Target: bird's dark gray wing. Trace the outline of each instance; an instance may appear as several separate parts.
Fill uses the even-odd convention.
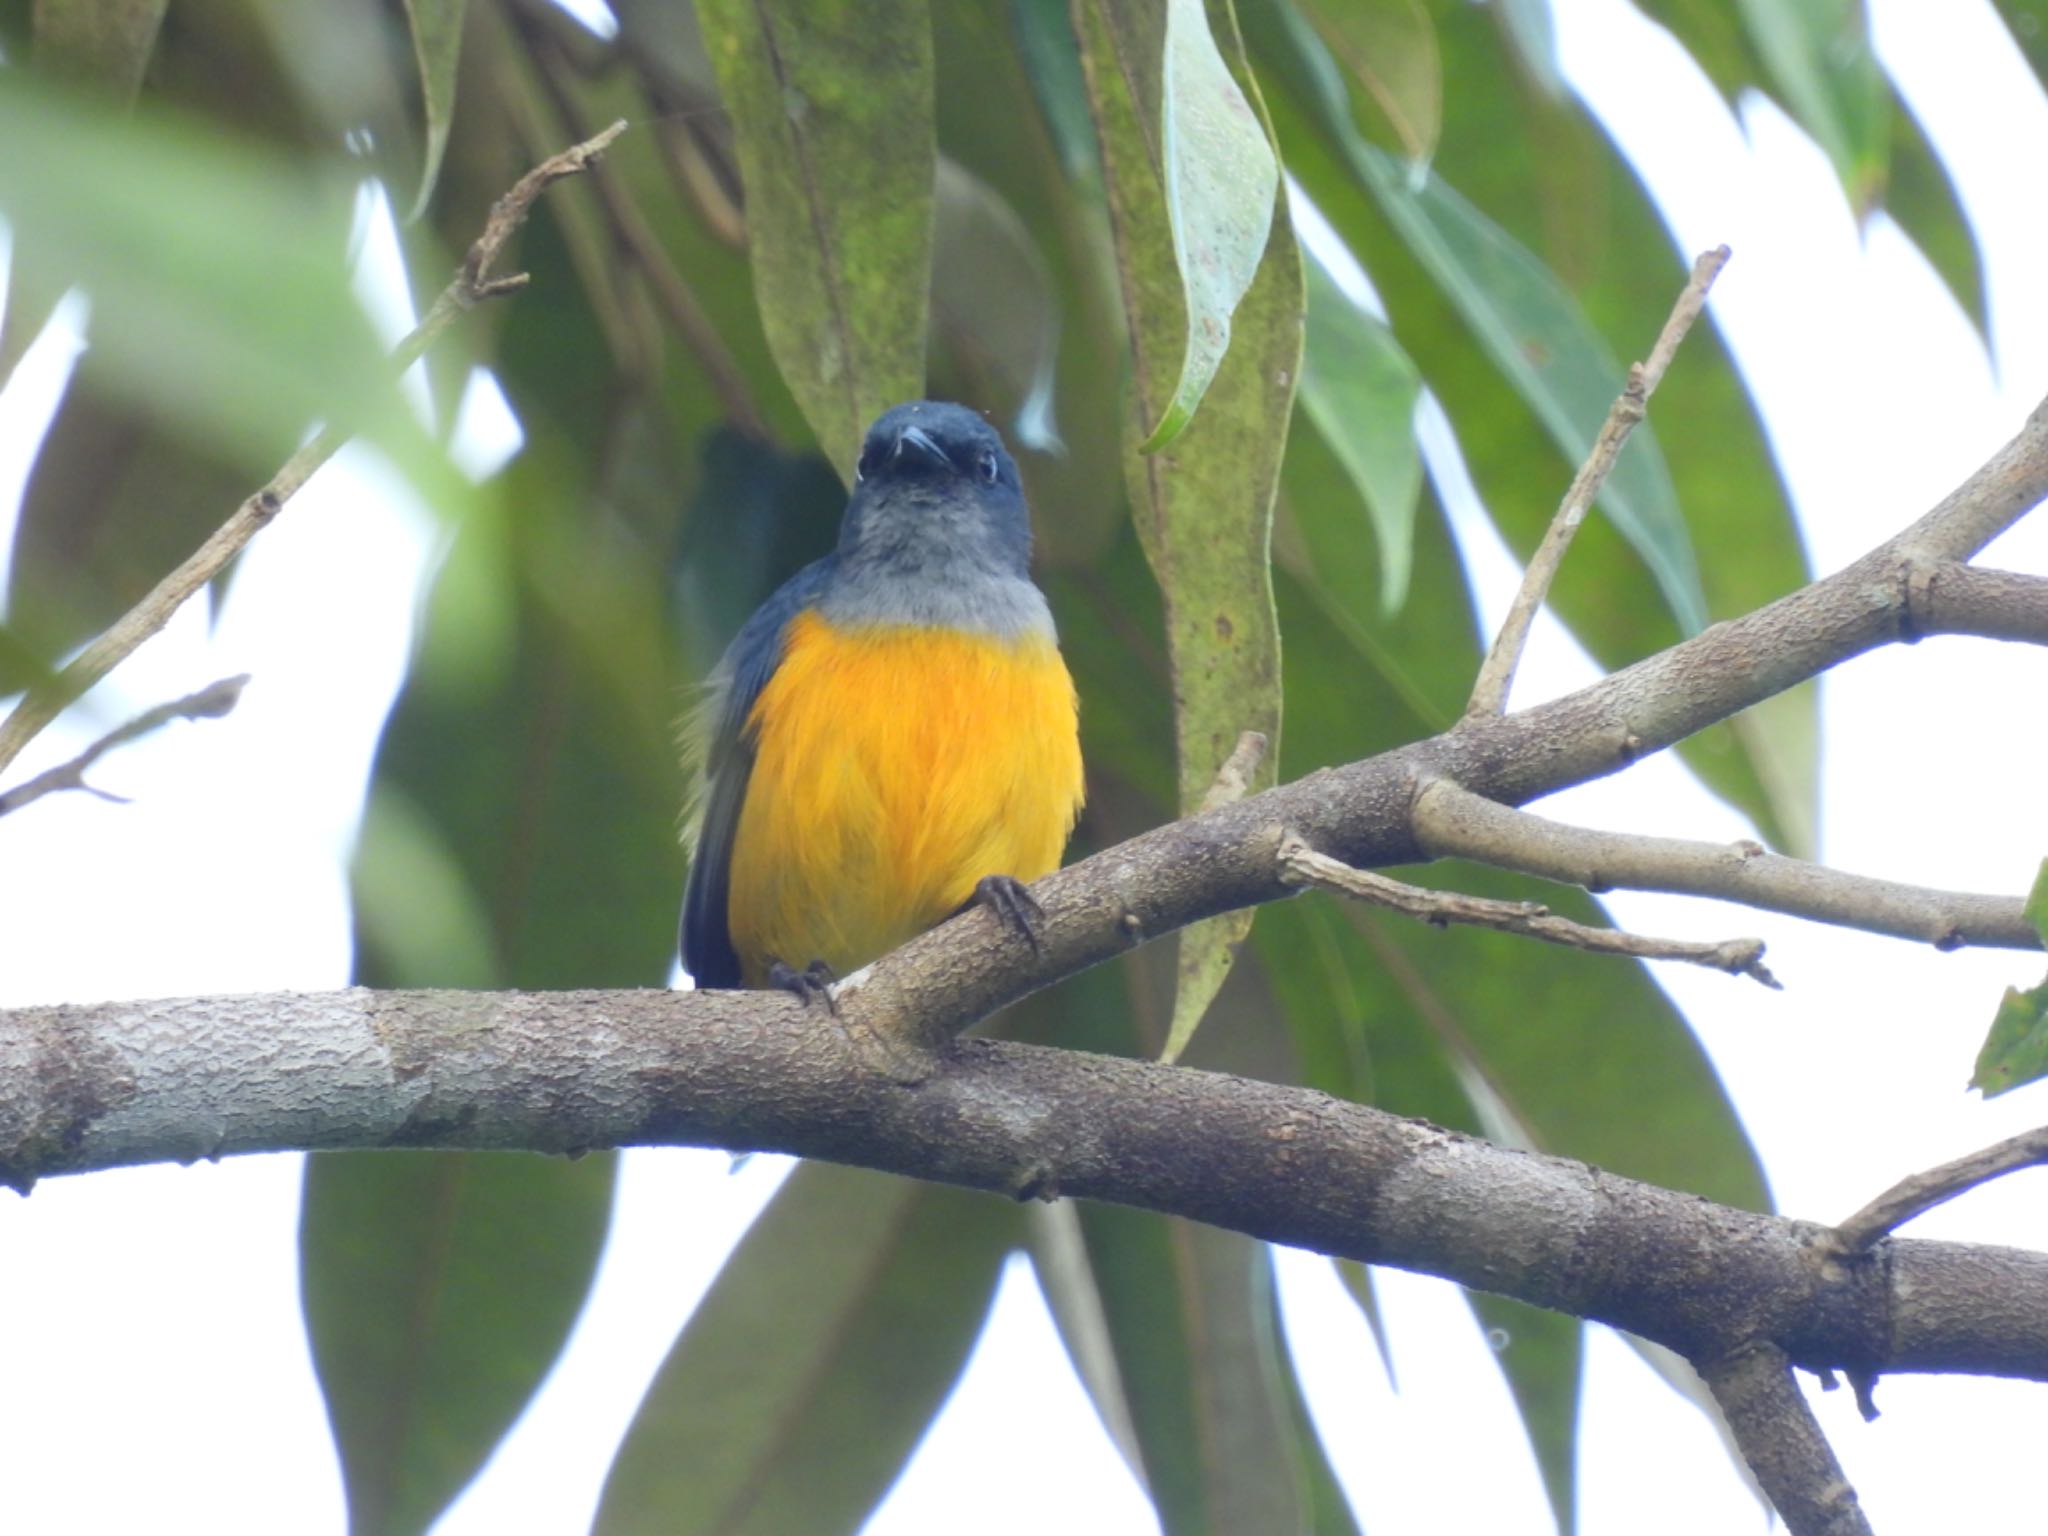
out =
[[[836,559],[830,555],[802,569],[773,593],[739,630],[711,676],[709,692],[687,721],[684,732],[684,759],[697,765],[695,845],[679,929],[682,961],[699,987],[728,988],[743,986],[740,963],[732,942],[728,918],[732,850],[754,758],[754,745],[746,724],[756,702],[780,661],[790,620],[814,602],[830,578]]]

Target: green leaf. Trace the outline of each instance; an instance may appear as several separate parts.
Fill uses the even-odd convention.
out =
[[[0,212],[34,248],[40,268],[84,289],[92,305],[88,334],[108,390],[206,453],[240,463],[322,420],[346,433],[366,432],[432,500],[457,501],[462,487],[396,394],[392,371],[350,287],[345,256],[355,190],[338,163],[325,175],[165,116],[114,117],[10,74],[0,84]]]
[[[1059,329],[1050,385],[1063,452],[1050,451],[1038,412],[1017,412],[1011,392],[973,363],[973,354],[987,354],[1011,331],[1017,298],[968,269],[949,277],[945,252],[934,257],[935,291],[950,282],[964,293],[979,289],[979,300],[958,306],[959,320],[972,322],[952,331],[953,303],[934,323],[951,333],[933,358],[933,389],[993,410],[1022,450],[1018,459],[1034,517],[1040,570],[1092,570],[1129,522],[1122,467],[1123,390],[1128,363],[1113,271],[1103,257],[1110,245],[1109,213],[1102,200],[1102,172],[1079,55],[1064,0],[1015,0],[1011,6],[954,7],[934,34],[941,155],[967,169],[1013,210],[1045,273],[1048,301]]]
[[[1286,1364],[1274,1324],[1269,1260],[1264,1246],[1234,1234],[1133,1209],[1082,1202],[1034,1223],[1033,1259],[1061,1334],[1107,1428],[1140,1474],[1169,1536],[1230,1536],[1251,1532],[1331,1529],[1315,1477],[1316,1448],[1290,1410]],[[1114,966],[1097,967],[1022,1005],[1010,1015],[1018,1035],[1067,1048],[1128,1055],[1157,1040],[1166,970],[1154,950],[1140,950]],[[1206,1067],[1284,1078],[1278,1030],[1249,1028],[1204,1035],[1196,1048]],[[1232,1018],[1259,1008],[1259,994],[1243,969],[1231,978]],[[1113,810],[1101,832],[1112,838],[1124,829]]]
[[[1352,1260],[1336,1259],[1332,1263],[1344,1288],[1358,1308],[1374,1341],[1390,1386],[1399,1391],[1395,1365],[1384,1317],[1376,1292],[1373,1267]]]
[[[771,351],[827,456],[849,481],[866,426],[885,408],[923,393],[935,167],[931,33],[927,6],[919,0],[704,0],[698,15],[731,120],[744,184],[756,295]]]
[[[1017,211],[996,190],[950,157],[941,156],[938,169],[931,300],[934,341],[948,350],[953,372],[971,386],[956,393],[993,406],[1018,447],[1047,450],[1061,446],[1053,409],[1054,380],[1060,336],[1059,317],[1047,267]]]
[[[1982,338],[1989,335],[1988,299],[1980,250],[1952,178],[1907,105],[1902,100],[1895,102],[1891,118],[1890,174],[1884,200],[1885,209],[1926,256]]]
[[[1427,162],[1435,151],[1442,131],[1444,79],[1435,26],[1420,0],[1306,0],[1299,8],[1360,87],[1386,126],[1387,139],[1412,161]]]
[[[1144,1462],[1146,1480],[1169,1536],[1295,1530],[1302,1524],[1297,1442],[1285,1411],[1279,1356],[1268,1309],[1269,1263],[1262,1245],[1233,1233],[1135,1210],[1090,1204],[1080,1207],[1081,1222]]]
[[[1885,195],[1891,97],[1871,46],[1865,0],[1741,0],[1732,7],[1723,0],[1641,0],[1643,12],[1669,28],[1731,103],[1746,89],[1762,89],[1780,103],[1826,152],[1858,217],[1868,213]]]
[[[359,942],[388,974],[426,979],[445,987],[490,988],[502,970],[494,953],[489,913],[461,867],[458,856],[434,824],[399,786],[387,780],[374,784],[364,810],[354,859],[355,909]]]
[[[1584,1324],[1576,1318],[1489,1293],[1467,1290],[1466,1297],[1487,1334],[1496,1359],[1514,1396],[1561,1533],[1576,1530],[1576,1439],[1581,1391]]]
[[[1520,240],[1540,246],[1588,319],[1617,347],[1640,353],[1662,324],[1685,275],[1681,261],[1642,259],[1667,241],[1661,221],[1629,168],[1575,102],[1552,100],[1530,85],[1505,46],[1490,7],[1453,7],[1437,15],[1446,68],[1464,83],[1437,156],[1436,167]],[[1404,240],[1396,238],[1332,135],[1351,132],[1341,82],[1319,44],[1282,9],[1261,8],[1256,39],[1291,172],[1370,269],[1399,339],[1449,413],[1473,477],[1509,544],[1526,555],[1538,542],[1575,467],[1550,433],[1536,426],[1514,382],[1495,368],[1460,311]],[[1710,323],[1696,326],[1652,406],[1660,423],[1684,425],[1660,440],[1690,523],[1711,533],[1694,547],[1710,618],[1746,612],[1808,580],[1802,548],[1750,402]],[[1817,720],[1813,690],[1803,687],[1691,739],[1678,750],[1710,787],[1746,812],[1774,845],[1810,853],[1817,788]],[[1649,586],[1650,572],[1608,519],[1586,523],[1551,593],[1552,605],[1602,663],[1617,667],[1671,643],[1680,633],[1664,604],[1613,599]]]
[[[2048,860],[2044,860],[2035,880],[2024,908],[2024,914],[2040,936],[2044,945],[2048,945]]]
[[[1626,381],[1623,368],[1552,273],[1437,175],[1413,173],[1370,144],[1352,143],[1352,163],[1385,212],[1463,314],[1484,348],[1527,401],[1566,459],[1582,462]],[[1638,428],[1602,490],[1599,503],[1648,566],[1667,605],[1686,634],[1706,626],[1706,604],[1690,539],[1662,453],[1646,428]]]
[[[406,0],[406,9],[418,68],[425,124],[424,157],[419,188],[410,217],[416,219],[425,210],[437,180],[453,117],[466,0]]]
[[[1360,1525],[1327,1455],[1322,1434],[1310,1415],[1292,1351],[1283,1347],[1275,1352],[1286,1408],[1298,1453],[1298,1478],[1306,1514],[1300,1529],[1312,1536],[1360,1536]],[[1263,1253],[1267,1272],[1268,1327],[1277,1338],[1283,1332],[1277,1304],[1277,1288],[1273,1282],[1273,1249],[1269,1244]]]
[[[314,1360],[341,1456],[352,1536],[408,1536],[425,1531],[479,1468],[535,1390],[564,1342],[590,1284],[609,1218],[615,1159],[607,1154],[574,1161],[521,1154],[387,1153],[310,1156],[300,1230],[303,1300]]]
[[[1889,93],[1872,48],[1864,0],[1738,0],[1743,21],[1782,101],[1827,153],[1859,217],[1882,200],[1890,142]]]
[[[2048,980],[2030,990],[2007,988],[1979,1054],[1970,1084],[1990,1098],[2048,1075]],[[2048,946],[2048,860],[2043,861],[2027,900],[2024,914]]]
[[[1102,138],[1126,299],[1139,287],[1156,316],[1132,322],[1134,333],[1148,325],[1158,332],[1136,357],[1138,389],[1153,425],[1137,451],[1156,454],[1190,423],[1229,346],[1234,313],[1260,268],[1268,247],[1279,180],[1278,165],[1263,120],[1216,44],[1201,0],[1101,0],[1086,13],[1082,50],[1098,137]],[[1172,268],[1147,251],[1142,274],[1133,274],[1134,244],[1154,244],[1158,227],[1171,235]],[[1117,143],[1109,143],[1107,113],[1117,113]],[[1166,333],[1169,290],[1175,292],[1170,338]],[[1173,385],[1164,382],[1175,357],[1181,361]],[[1229,47],[1242,58],[1233,33]]]
[[[957,1378],[986,1314],[1005,1254],[1023,1233],[1016,1205],[996,1198],[830,1165],[800,1165],[734,1251],[657,1374],[610,1471],[595,1527],[596,1536],[817,1533],[854,1532],[891,1485]]]
[[[2006,990],[1976,1062],[1970,1085],[1990,1098],[2048,1075],[2048,980],[2026,991],[2010,987]]]
[[[2023,53],[2037,80],[2048,81],[2048,0],[1996,0],[1997,8],[2016,45]]]
[[[85,349],[31,468],[21,505],[6,593],[8,619],[46,656],[60,655],[97,633],[130,607],[201,543],[290,452],[299,433],[295,429],[247,439],[225,453],[179,429],[136,399],[96,345]]]
[[[1284,210],[1273,217],[1258,272],[1236,318],[1238,337],[1208,390],[1212,405],[1176,439],[1172,453],[1153,453],[1144,426],[1169,410],[1169,368],[1181,351],[1186,317],[1167,239],[1169,196],[1151,167],[1142,107],[1144,84],[1134,94],[1126,88],[1132,12],[1088,10],[1082,46],[1116,227],[1118,265],[1134,357],[1134,389],[1125,431],[1125,469],[1136,526],[1165,600],[1173,676],[1181,808],[1199,805],[1242,731],[1261,730],[1270,744],[1251,787],[1274,783],[1279,729],[1278,636],[1269,583],[1271,514],[1301,355],[1303,294],[1299,251]],[[1249,911],[1212,919],[1179,935],[1179,979],[1165,1059],[1177,1058],[1226,975],[1252,919]]]
[[[50,78],[97,87],[125,105],[135,99],[152,54],[168,0],[35,0],[33,11],[33,67]]]
[[[1380,552],[1380,602],[1391,612],[1405,600],[1411,567],[1415,517],[1422,483],[1422,463],[1414,432],[1414,413],[1422,382],[1416,368],[1382,322],[1347,298],[1318,259],[1307,260],[1308,316],[1299,405],[1341,463],[1367,509]]]

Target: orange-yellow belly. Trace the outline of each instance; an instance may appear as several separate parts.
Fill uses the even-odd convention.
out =
[[[844,976],[959,909],[983,877],[1004,873],[1029,882],[1057,867],[1084,791],[1073,683],[1050,636],[1003,639],[905,624],[838,629],[813,612],[791,621],[783,656],[749,716],[756,749],[733,848],[728,923],[746,984],[763,985],[771,958],[799,969],[820,958]]]

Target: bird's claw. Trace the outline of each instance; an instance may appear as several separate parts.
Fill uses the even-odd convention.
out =
[[[1008,875],[991,875],[980,880],[975,887],[974,901],[988,908],[1002,923],[1022,936],[1035,954],[1041,952],[1041,932],[1044,921],[1043,908],[1023,883]]]
[[[831,989],[837,978],[831,967],[821,959],[814,959],[800,972],[778,959],[771,959],[767,975],[770,986],[793,993],[806,1007],[822,1002],[827,1011],[836,1015],[838,1010]]]

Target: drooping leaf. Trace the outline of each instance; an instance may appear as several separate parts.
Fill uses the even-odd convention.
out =
[[[1981,337],[1989,334],[1988,300],[1981,251],[1949,172],[1906,103],[1899,99],[1890,114],[1892,138],[1884,206],[1937,271]]]
[[[453,114],[466,0],[406,0],[406,9],[417,63],[424,117],[424,161],[411,217],[416,218],[423,212],[436,184]]]
[[[309,1158],[301,1227],[301,1266],[305,1312],[318,1375],[341,1456],[352,1536],[413,1536],[424,1531],[471,1478],[530,1397],[558,1353],[587,1292],[609,1216],[615,1159],[606,1154],[575,1161],[522,1154],[436,1153],[318,1154]]]
[[[1169,1536],[1233,1536],[1236,1532],[1329,1529],[1313,1477],[1319,1454],[1290,1410],[1285,1360],[1274,1329],[1269,1261],[1264,1246],[1238,1235],[1138,1210],[1086,1203],[1075,1206],[1065,1248],[1035,1242],[1032,1255],[1070,1355],[1113,1437],[1126,1446]],[[1068,980],[1057,992],[1026,1001],[1009,1015],[1017,1035],[1043,1043],[1122,1054],[1154,1050],[1166,1023],[1169,968],[1155,946]],[[1285,1079],[1287,1050],[1255,977],[1242,966],[1233,973],[1219,1021],[1193,1045],[1203,1067]],[[1105,792],[1088,809],[1101,837],[1113,841],[1150,810]]]
[[[1970,1084],[1988,1098],[2048,1076],[2048,980],[2028,991],[2009,986],[2002,998],[1976,1063]]]
[[[1466,1291],[1467,1298],[1481,1324],[1515,1400],[1561,1533],[1576,1531],[1576,1457],[1585,1326],[1581,1320],[1486,1292]]]
[[[2026,991],[2012,987],[2007,988],[1979,1054],[1970,1084],[1989,1098],[2048,1075],[2048,980]],[[2048,946],[2048,860],[2043,860],[2024,910],[2044,944]]]
[[[1147,88],[1126,89],[1133,12],[1089,10],[1081,44],[1116,226],[1118,264],[1134,360],[1133,396],[1126,422],[1125,470],[1139,535],[1165,598],[1173,675],[1181,808],[1198,807],[1242,731],[1262,731],[1269,745],[1251,787],[1274,783],[1279,728],[1278,649],[1269,576],[1271,511],[1300,363],[1303,297],[1300,255],[1284,211],[1274,215],[1262,262],[1236,317],[1237,338],[1207,391],[1211,408],[1185,425],[1169,453],[1152,452],[1145,427],[1166,413],[1188,320],[1167,235],[1171,191],[1154,171],[1142,110]],[[1179,935],[1180,976],[1165,1057],[1177,1057],[1221,984],[1251,922],[1247,911],[1210,920]]]
[[[1996,0],[1997,8],[2014,41],[2026,58],[2038,80],[2048,81],[2048,0]]]
[[[963,346],[985,353],[1008,331],[1018,298],[994,282],[948,277],[944,255],[935,258],[934,287],[954,284],[967,304],[978,287],[980,298],[971,316],[948,299],[934,324],[955,332],[954,316],[973,321],[934,353],[933,389],[983,407],[1012,435],[1032,510],[1040,568],[1091,569],[1129,521],[1122,472],[1122,392],[1127,364],[1113,268],[1103,257],[1109,248],[1109,215],[1102,198],[1102,172],[1078,50],[1064,0],[1014,0],[1010,6],[955,7],[935,32],[940,152],[979,179],[1014,212],[1042,270],[1060,330],[1051,376],[1051,402],[1060,445],[1038,440],[1037,421],[1019,414],[1009,392],[964,365]]]
[[[826,1164],[804,1164],[796,1170],[739,1244],[680,1336],[644,1399],[609,1475],[595,1528],[596,1536],[818,1533],[855,1532],[896,1477],[960,1372],[986,1314],[1006,1251],[1023,1236],[1017,1207],[1000,1199]]]
[[[1298,1456],[1298,1480],[1305,1509],[1301,1529],[1312,1536],[1360,1536],[1361,1528],[1328,1457],[1322,1431],[1310,1415],[1292,1351],[1282,1346],[1276,1350],[1278,1374]],[[1268,1245],[1263,1254],[1266,1269],[1264,1290],[1268,1299],[1268,1327],[1276,1338],[1282,1331],[1272,1268],[1274,1250]]]
[[[1866,0],[1736,0],[1642,0],[1641,9],[1670,30],[1731,102],[1745,89],[1761,89],[1779,102],[1827,154],[1858,216],[1878,205],[1886,186],[1890,97],[1870,43]]]
[[[1385,141],[1415,162],[1426,163],[1435,152],[1442,129],[1444,80],[1434,21],[1420,0],[1308,0],[1300,9],[1358,85],[1386,128]]]
[[[1888,158],[1890,97],[1871,43],[1865,0],[1801,0],[1796,5],[1777,0],[1738,0],[1742,18],[1780,99],[1828,154],[1853,208],[1861,215],[1882,199]]]
[[[1630,170],[1574,103],[1552,101],[1520,81],[1487,9],[1460,7],[1439,13],[1439,37],[1454,75],[1470,84],[1447,121],[1436,164],[1523,239],[1543,242],[1584,313],[1618,346],[1640,355],[1663,322],[1684,275],[1680,261],[1644,262],[1640,253],[1666,240],[1659,221]],[[1397,335],[1449,413],[1468,466],[1510,545],[1533,550],[1575,466],[1551,434],[1534,423],[1527,400],[1481,349],[1465,317],[1364,189],[1337,137],[1350,134],[1340,79],[1318,43],[1281,8],[1260,7],[1256,38],[1291,170],[1373,274]],[[1694,546],[1710,616],[1727,617],[1780,595],[1807,579],[1803,554],[1753,410],[1709,323],[1695,328],[1652,406],[1656,420],[1686,425],[1662,440],[1690,522],[1713,533]],[[1812,690],[1801,688],[1688,741],[1678,750],[1711,787],[1746,811],[1772,843],[1810,853],[1817,788],[1816,718]],[[1618,666],[1670,643],[1680,633],[1666,605],[1613,599],[1652,581],[1637,552],[1601,517],[1583,527],[1551,594],[1552,606],[1605,664]]]
[[[1086,50],[1098,134],[1104,138],[1128,304],[1134,287],[1150,288],[1141,301],[1152,315],[1133,320],[1134,333],[1151,332],[1138,358],[1139,388],[1150,424],[1138,452],[1156,454],[1177,438],[1193,418],[1230,345],[1234,315],[1266,258],[1280,176],[1266,128],[1213,36],[1202,0],[1107,0],[1096,11]],[[1128,245],[1153,235],[1130,227],[1139,220],[1168,230],[1180,297],[1177,346],[1168,341],[1167,302],[1158,271],[1134,279]],[[1132,121],[1116,125],[1117,142],[1109,143],[1109,71],[1120,76]]]
[[[733,127],[746,193],[751,260],[762,321],[773,355],[827,456],[844,477],[851,477],[862,433],[880,411],[923,392],[935,167],[930,19],[923,0],[844,0],[796,5],[782,0],[706,0],[697,11]]]
[[[947,350],[952,371],[976,387],[951,393],[989,403],[1007,426],[1013,447],[1057,451],[1061,445],[1054,404],[1054,383],[1060,335],[1059,311],[1046,266],[1017,212],[989,185],[950,157],[941,157],[938,170],[933,259],[932,317],[934,341]]]
[[[1583,461],[1625,379],[1623,369],[1552,274],[1438,176],[1415,177],[1373,146],[1355,143],[1353,164],[1384,210],[1462,313],[1495,363],[1516,385],[1568,460]],[[1639,428],[1601,491],[1601,505],[1652,571],[1660,593],[1685,632],[1695,632],[1706,624],[1706,608],[1692,546],[1666,466],[1653,438]]]
[[[213,454],[240,462],[319,421],[372,436],[434,498],[457,495],[446,465],[399,402],[389,368],[349,285],[345,258],[354,192],[339,176],[319,174],[187,123],[143,115],[119,119],[10,74],[0,90],[0,216],[32,236],[41,268],[83,288],[90,299],[89,337],[109,389]],[[289,241],[262,238],[277,230],[293,231]]]
[[[1307,262],[1308,320],[1301,374],[1300,406],[1344,467],[1366,509],[1380,552],[1382,604],[1391,611],[1405,600],[1411,563],[1415,516],[1422,483],[1422,461],[1415,437],[1414,414],[1421,387],[1419,373],[1382,322],[1350,300],[1319,261],[1311,257]]]

